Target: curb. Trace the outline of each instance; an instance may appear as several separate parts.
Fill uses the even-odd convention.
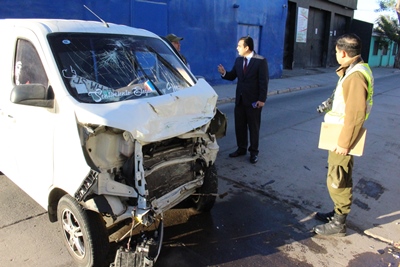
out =
[[[268,92],[267,96],[269,96],[294,92],[307,89],[322,87],[327,85],[328,84],[323,84],[317,83],[315,84],[307,85],[296,87],[292,87],[270,91]],[[388,72],[381,73],[375,77],[375,79],[379,77],[379,78],[391,76],[400,74],[400,69],[394,69],[390,68],[389,67]],[[217,102],[217,106],[219,104],[223,104],[235,102],[235,98],[234,96],[232,97],[226,97],[218,98]],[[319,74],[305,75],[301,75],[290,77],[284,78],[290,80],[291,78],[298,77],[303,77],[319,75],[324,74],[329,74],[330,76],[329,72],[324,72]],[[320,77],[318,79],[314,79],[314,81],[310,81],[311,83],[320,81],[322,76],[318,76]],[[335,82],[331,85],[335,85],[337,81],[337,79],[335,76]],[[277,86],[285,86],[281,84]],[[232,86],[236,86],[233,83]],[[371,70],[374,72],[374,69]]]
[[[315,84],[313,85],[309,85],[298,87],[282,89],[277,90],[269,92],[267,95],[269,96],[272,95],[283,94],[298,91],[306,89],[317,88],[317,87],[321,87],[323,85]]]
[[[294,92],[307,89],[322,87],[322,85],[316,84],[312,85],[308,85],[299,87],[288,88],[284,89],[280,89],[268,92],[267,95],[268,96],[283,94]],[[236,97],[225,97],[227,98],[222,98],[217,100],[217,104],[222,104],[231,103],[235,102]]]

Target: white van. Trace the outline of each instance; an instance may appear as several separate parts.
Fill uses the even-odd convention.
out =
[[[138,264],[153,264],[159,255],[162,240],[162,213],[186,199],[191,199],[194,208],[200,211],[210,210],[214,204],[217,191],[217,180],[215,162],[219,148],[216,139],[225,135],[227,118],[216,109],[218,95],[204,79],[197,79],[182,62],[168,43],[151,32],[120,25],[89,21],[18,19],[0,20],[2,40],[0,72],[0,170],[43,207],[47,210],[51,222],[58,221],[66,247],[78,266],[103,266],[109,250],[109,229],[127,220],[135,225],[158,225],[155,236],[139,245],[143,248],[119,251],[113,266],[122,266],[124,259],[135,258]]]

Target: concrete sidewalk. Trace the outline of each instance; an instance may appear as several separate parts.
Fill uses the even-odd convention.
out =
[[[362,157],[355,158],[356,164],[354,174],[355,178],[353,188],[355,193],[352,211],[348,221],[351,233],[360,232],[400,248],[400,209],[399,200],[400,194],[399,177],[400,141],[399,137],[400,129],[400,70],[391,68],[372,68],[375,80],[384,77],[395,76],[399,77],[398,83],[387,89],[380,86],[375,92],[376,99],[370,118],[365,124],[368,131],[367,137],[366,152]],[[314,210],[324,209],[332,205],[327,192],[325,179],[321,176],[327,173],[325,168],[327,153],[317,148],[321,118],[317,118],[289,128],[262,139],[259,144],[268,150],[259,156],[260,163],[248,166],[248,161],[244,159],[234,161],[223,156],[218,158],[224,168],[218,169],[218,174],[224,177],[230,177],[230,172],[234,171],[243,177],[239,182],[255,189],[270,193],[278,199],[302,207],[308,211],[310,225],[316,224],[312,218]],[[307,89],[335,85],[338,79],[334,68],[306,70],[285,70],[283,78],[270,80],[268,96]],[[232,84],[213,86],[219,96],[218,105],[234,101],[236,84]]]
[[[282,78],[278,79],[270,79],[269,83],[268,96],[292,92],[312,88],[327,86],[332,86],[336,84],[338,80],[338,77],[335,72],[336,67],[332,67],[330,68],[298,69],[290,70],[284,70],[283,73]],[[227,84],[212,86],[218,95],[218,103],[221,104],[229,102],[234,102],[235,96],[236,82],[234,82]],[[382,77],[400,74],[400,70],[391,68],[372,68],[374,79]]]

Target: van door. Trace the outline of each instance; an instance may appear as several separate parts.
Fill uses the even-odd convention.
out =
[[[2,47],[0,50],[0,56],[1,60],[0,69],[0,171],[6,175],[10,178],[15,176],[16,170],[16,163],[13,156],[10,154],[13,153],[13,148],[10,142],[10,136],[11,130],[9,129],[11,126],[11,120],[8,116],[6,111],[10,102],[10,89],[13,86],[11,80],[14,55],[13,53],[15,45],[15,39],[7,38],[10,34],[12,30],[5,28],[7,29],[2,29],[2,36],[6,37],[2,41]]]
[[[48,191],[53,182],[53,142],[55,113],[55,109],[24,104],[11,103],[9,100],[8,104],[4,106],[2,112],[5,113],[7,120],[6,134],[12,147],[9,154],[16,163],[17,172],[10,178],[21,188],[40,204],[44,207],[47,208]],[[41,50],[40,44],[35,35],[30,30],[14,28],[15,37],[13,68],[14,71],[12,81],[4,90],[8,90],[8,100],[14,86],[22,84],[40,84],[48,88],[47,98],[54,99],[54,94],[51,88],[44,66],[44,56]]]

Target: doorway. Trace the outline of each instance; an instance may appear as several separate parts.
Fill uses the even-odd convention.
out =
[[[288,2],[288,10],[285,29],[285,33],[283,63],[283,68],[286,69],[293,69],[294,61],[294,48],[295,40],[296,12],[296,3],[292,2]]]
[[[329,29],[329,24],[328,19],[329,15],[327,11],[310,7],[309,12],[308,28],[307,37],[307,43],[309,54],[308,67],[322,67],[326,65],[327,57],[327,51],[329,36],[329,32],[325,29]]]

